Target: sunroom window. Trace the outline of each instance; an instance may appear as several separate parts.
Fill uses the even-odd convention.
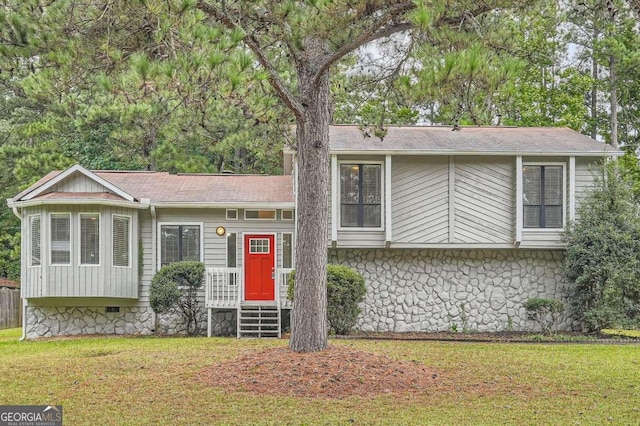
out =
[[[98,265],[100,262],[100,222],[98,214],[80,214],[80,265]]]
[[[381,164],[340,164],[340,227],[349,227],[381,228],[381,202],[382,195],[381,168]]]
[[[523,211],[524,228],[563,228],[563,202],[564,196],[563,167],[560,165],[525,165],[523,168]]]
[[[41,266],[41,215],[35,215],[30,217],[30,229],[31,233],[30,244],[30,266]]]
[[[112,237],[113,245],[113,266],[122,267],[130,267],[130,217],[115,215],[113,217]]]
[[[59,264],[66,265],[70,264],[70,215],[66,214],[53,214],[50,219],[51,225],[50,229],[51,251],[51,264]]]

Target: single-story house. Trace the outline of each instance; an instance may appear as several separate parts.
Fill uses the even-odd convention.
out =
[[[328,231],[330,262],[349,265],[366,276],[367,294],[357,326],[364,331],[521,330],[529,328],[522,304],[530,297],[563,298],[567,285],[562,272],[564,228],[576,218],[576,208],[593,183],[592,165],[622,153],[567,128],[464,127],[454,132],[450,127],[389,127],[384,139],[365,137],[357,126],[332,126],[330,131],[331,181]],[[179,333],[183,326],[174,314],[155,315],[149,304],[149,283],[160,266],[179,260],[201,260],[206,266],[206,284],[202,296],[208,333],[275,337],[280,334],[282,314],[292,307],[285,297],[287,276],[295,265],[295,152],[285,154],[284,176],[246,175],[169,174],[162,172],[90,171],[78,165],[63,171],[52,172],[7,202],[22,222],[22,296],[24,300],[24,334],[26,338],[72,334]],[[571,327],[566,318],[561,326]]]

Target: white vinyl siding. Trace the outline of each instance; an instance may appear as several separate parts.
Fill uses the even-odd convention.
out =
[[[80,232],[79,230],[80,242],[79,248],[80,250],[80,265],[100,265],[100,218],[99,214],[80,214],[79,216]]]
[[[393,229],[393,241],[404,243],[447,243],[449,234],[449,181],[448,160],[447,156],[431,158],[415,156],[398,156],[393,158],[391,182],[391,198]]]
[[[71,258],[71,245],[70,247],[71,235],[70,214],[52,214],[50,218],[50,231],[51,265],[69,265]]]
[[[126,216],[114,215],[112,221],[112,258],[113,266],[118,267],[129,267],[130,265],[131,240],[130,235],[130,217]]]
[[[41,266],[42,259],[41,258],[41,244],[42,240],[41,235],[41,215],[35,215],[33,216],[29,216],[30,238],[29,242],[30,244],[28,251],[29,253],[29,262],[30,266]]]

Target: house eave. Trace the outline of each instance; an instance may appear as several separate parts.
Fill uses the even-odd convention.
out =
[[[33,200],[19,201],[7,200],[7,205],[11,208],[21,208],[46,205],[99,205],[130,208],[137,209],[146,209],[150,206],[144,203],[112,200],[86,199],[79,199],[70,198],[66,199],[51,199],[43,200],[37,199]]]
[[[195,208],[199,209],[206,208],[229,208],[240,209],[238,208],[247,209],[294,209],[295,204],[293,202],[151,202],[151,205],[157,208]]]

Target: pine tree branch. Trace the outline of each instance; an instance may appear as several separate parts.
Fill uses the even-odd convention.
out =
[[[256,56],[258,61],[267,73],[270,84],[287,107],[298,117],[304,116],[304,108],[293,93],[289,90],[280,77],[272,63],[267,57],[266,53],[252,34],[244,34],[243,41]],[[211,5],[202,0],[199,0],[196,7],[229,29],[234,30],[239,30],[244,32],[245,28],[242,28],[238,23],[234,22],[228,14],[220,8]]]

